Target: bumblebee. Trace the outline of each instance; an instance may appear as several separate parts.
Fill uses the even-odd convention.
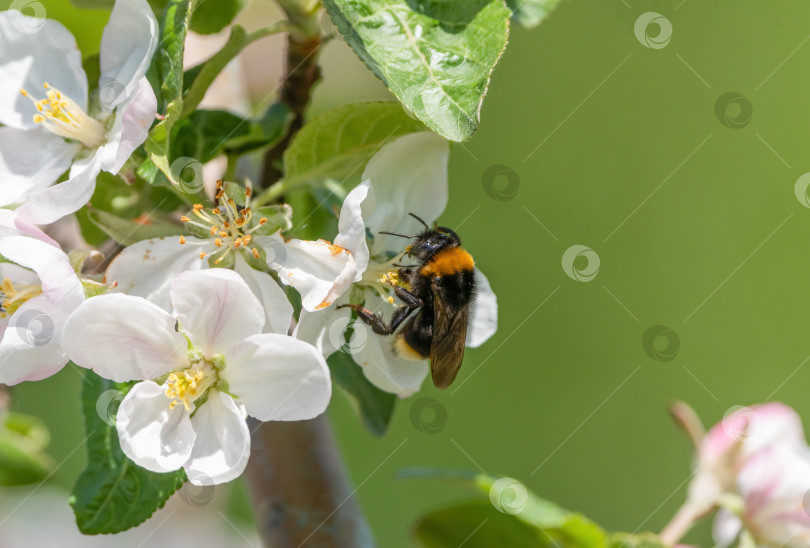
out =
[[[420,218],[411,213],[413,217],[424,225],[424,230],[415,236],[389,232],[380,232],[416,241],[406,249],[406,256],[419,264],[398,266],[398,284],[394,285],[395,294],[403,304],[393,314],[388,325],[384,322],[382,316],[358,305],[344,305],[353,309],[361,320],[372,328],[375,333],[382,335],[395,334],[394,349],[399,356],[407,359],[422,360],[429,358],[433,382],[436,387],[444,390],[454,381],[463,360],[470,308],[476,294],[473,257],[461,247],[460,238],[453,230],[435,225],[432,229]],[[397,332],[397,328],[407,320],[404,327]]]

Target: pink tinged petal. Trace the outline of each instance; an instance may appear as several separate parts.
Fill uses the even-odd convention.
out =
[[[786,405],[776,402],[739,408],[727,414],[722,421],[710,429],[703,441],[699,450],[701,461],[716,462],[722,459],[731,458],[736,446],[741,444],[741,449],[737,453],[737,468],[749,457],[766,447],[784,444],[796,446],[806,444],[801,419],[795,411]]]
[[[328,306],[350,287],[357,274],[357,268],[351,254],[345,249],[322,240],[309,241],[293,239],[285,243],[279,234],[268,237],[255,238],[254,241],[264,248],[267,254],[270,267],[277,271],[282,282],[293,287],[301,294],[303,307],[307,310],[319,310]]]
[[[228,384],[229,390],[243,402],[248,414],[262,421],[279,420],[306,420],[316,417],[325,411],[331,396],[331,383],[329,371],[325,360],[314,346],[289,336],[277,334],[262,334],[253,336],[232,346],[226,353],[226,366],[221,375]]]
[[[188,413],[180,403],[170,410],[170,400],[165,395],[166,386],[160,386],[150,380],[136,384],[121,402],[116,417],[116,427],[121,448],[125,455],[138,465],[151,471],[161,473],[180,469],[190,456],[197,437]]]
[[[21,306],[10,318],[0,341],[0,384],[13,385],[23,381],[33,381],[47,378],[60,370],[68,360],[60,345],[60,339],[67,314],[42,296],[31,299]]]
[[[22,129],[37,127],[32,118],[37,112],[31,100],[19,94],[21,89],[26,89],[35,100],[45,98],[43,86],[46,82],[59,90],[85,110],[87,103],[87,79],[82,66],[81,53],[72,34],[60,23],[54,20],[29,17],[15,10],[0,12],[0,35],[2,42],[0,53],[0,124]]]
[[[157,111],[157,103],[155,95],[147,79],[143,77],[140,81],[136,93],[117,110],[112,126],[107,134],[107,142],[101,148],[102,160],[100,169],[117,174],[134,151],[145,141]]]
[[[287,334],[292,323],[293,309],[285,293],[269,273],[259,271],[251,267],[239,252],[236,256],[234,270],[242,277],[263,306],[265,314],[264,332]]]
[[[8,260],[35,271],[40,280],[43,292],[50,302],[68,312],[81,304],[84,300],[84,292],[80,281],[74,271],[67,256],[59,248],[31,237],[23,236],[9,236],[0,238],[0,254]]]
[[[327,358],[340,348],[348,349],[348,345],[345,339],[345,332],[351,321],[351,311],[348,307],[339,309],[334,306],[319,311],[311,312],[304,309],[300,312],[299,320],[293,336],[314,346]]]
[[[133,380],[154,379],[176,368],[188,366],[187,341],[181,334],[175,331],[175,319],[156,305],[141,298],[118,294],[107,294],[89,299],[70,316],[65,325],[62,340],[63,351],[78,365],[92,369],[101,376],[119,382]]]
[[[498,321],[498,312],[497,299],[487,279],[479,270],[475,268],[474,275],[477,286],[477,294],[472,305],[468,322],[466,346],[473,348],[478,347],[488,340],[497,331]]]
[[[186,236],[186,244],[180,244],[177,236],[140,241],[126,248],[114,258],[106,272],[105,281],[110,284],[116,284],[115,291],[144,298],[156,304],[167,311],[171,311],[170,289],[174,277],[183,272],[200,270],[208,267],[208,262],[199,258],[200,251],[209,249],[208,241]]]
[[[34,224],[49,224],[68,214],[75,212],[85,205],[90,199],[95,189],[96,178],[101,168],[101,150],[96,150],[93,155],[74,162],[71,168],[68,180],[32,193],[28,200],[16,210],[22,217]]]
[[[250,434],[245,420],[246,416],[244,406],[236,403],[232,397],[216,390],[212,390],[207,401],[198,408],[191,421],[197,436],[190,458],[184,466],[189,480],[192,484],[204,486],[228,482],[240,476],[246,467],[250,454]]]
[[[345,248],[352,254],[358,271],[353,281],[360,281],[368,265],[369,259],[369,251],[366,239],[366,230],[362,206],[369,193],[369,181],[364,181],[352,190],[346,197],[340,212],[339,223],[339,233],[334,241],[335,245]]]
[[[101,72],[100,83],[104,107],[110,111],[134,95],[138,90],[157,45],[158,37],[158,25],[151,8],[146,0],[116,0],[109,20],[103,32],[100,50],[100,64]],[[107,88],[108,98],[104,100],[105,85]]]
[[[186,272],[176,277],[172,283],[171,296],[173,307],[182,328],[188,332],[192,342],[201,348],[204,355],[209,358],[216,354],[222,354],[233,344],[243,340],[250,335],[261,333],[265,319],[265,314],[261,304],[241,277],[233,271],[217,268],[194,272]]]
[[[59,248],[59,244],[40,229],[18,215],[16,211],[5,209],[0,209],[0,237],[12,235],[21,235],[30,236]]]
[[[73,157],[81,148],[79,144],[69,142],[42,128],[25,130],[9,127],[0,127],[0,206],[4,206],[21,203],[33,192],[50,186],[70,167]]]
[[[431,132],[420,132],[400,137],[382,147],[372,158],[367,165],[362,178],[369,181],[373,190],[373,203],[370,195],[368,207],[363,205],[365,223],[374,236],[370,256],[376,256],[388,251],[399,252],[404,248],[402,238],[377,233],[382,230],[413,234],[424,229],[420,223],[408,215],[414,213],[430,225],[446,208],[448,196],[448,171],[449,145],[447,141]]]

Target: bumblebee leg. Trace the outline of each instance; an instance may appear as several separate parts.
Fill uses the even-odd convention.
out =
[[[371,327],[374,332],[381,335],[389,335],[393,333],[401,323],[405,321],[412,311],[416,309],[421,304],[421,300],[416,299],[419,301],[419,305],[415,306],[408,304],[401,306],[395,311],[388,325],[383,321],[381,314],[375,314],[368,309],[357,305],[342,305],[337,308],[349,307],[357,313],[359,319]]]
[[[394,290],[397,297],[405,303],[407,307],[412,308],[416,308],[421,307],[423,303],[421,299],[409,291],[404,288],[400,286],[394,286]]]

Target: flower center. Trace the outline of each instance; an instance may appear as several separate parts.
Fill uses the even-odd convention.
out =
[[[210,257],[217,257],[214,263],[218,264],[232,251],[240,248],[249,249],[255,258],[259,258],[260,254],[256,247],[251,247],[252,233],[268,222],[266,218],[255,219],[250,205],[252,193],[252,188],[249,182],[245,189],[246,205],[240,209],[232,198],[228,196],[223,186],[223,182],[220,179],[217,183],[217,193],[215,197],[220,206],[209,209],[204,208],[202,204],[194,204],[192,213],[201,220],[197,221],[183,215],[181,221],[199,227],[209,232],[211,236],[209,240],[217,249]],[[182,235],[179,240],[180,244],[186,244],[186,240]],[[206,257],[207,253],[203,251],[199,255],[201,260]]]
[[[171,400],[168,408],[173,409],[179,401],[187,411],[192,411],[191,404],[205,393],[210,387],[215,385],[219,379],[217,371],[212,364],[204,360],[201,360],[190,367],[184,370],[170,374],[167,380],[167,388],[164,395]]]
[[[46,92],[46,99],[35,100],[26,90],[22,89],[21,94],[29,98],[34,104],[38,112],[33,118],[34,122],[42,125],[55,134],[68,139],[72,139],[80,142],[89,148],[96,148],[105,142],[106,134],[106,128],[102,123],[91,117],[74,101],[46,82],[42,85]]]
[[[390,304],[394,304],[394,297],[390,294],[392,286],[398,286],[407,287],[407,283],[399,278],[399,271],[397,265],[404,255],[400,254],[385,262],[381,263],[370,261],[368,266],[361,280],[358,284],[377,292],[382,298]]]
[[[0,284],[0,319],[13,315],[25,302],[32,298],[42,294],[42,288],[40,284],[18,285],[16,287],[10,279],[4,278]]]

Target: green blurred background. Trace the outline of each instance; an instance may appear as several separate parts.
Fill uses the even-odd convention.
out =
[[[708,424],[719,421],[727,408],[770,400],[785,401],[810,418],[807,327],[810,310],[806,235],[810,233],[810,210],[794,195],[794,184],[810,167],[810,44],[810,3],[794,0],[769,6],[753,1],[566,0],[538,29],[513,28],[509,46],[494,74],[478,134],[468,143],[452,146],[451,199],[442,223],[458,230],[499,297],[500,332],[481,348],[468,351],[457,384],[442,393],[427,384],[417,396],[399,403],[390,431],[382,440],[369,436],[340,392],[333,399],[329,413],[359,498],[381,547],[408,547],[407,526],[423,511],[471,494],[451,485],[394,478],[398,470],[413,466],[470,469],[517,477],[539,495],[582,512],[611,530],[660,530],[683,500],[692,451],[667,417],[668,403],[677,398],[692,404]],[[83,437],[77,393],[82,379],[69,368],[52,379],[14,388],[16,408],[43,416],[53,430],[52,455],[63,463],[51,481],[68,489],[84,464],[81,450],[71,454]],[[323,54],[324,79],[315,94],[313,113],[348,102],[391,97],[342,42],[333,41]],[[64,21],[77,36],[85,54],[96,50],[105,12],[81,10],[57,0],[45,2],[50,16]],[[561,268],[562,253],[576,243],[593,249],[601,259],[598,274],[589,282],[574,281]],[[672,23],[672,40],[660,50],[644,47],[633,32],[637,18],[650,10],[660,13]],[[680,338],[676,356],[670,361],[655,360],[642,348],[643,333],[656,324],[669,327]],[[493,165],[506,166],[520,180],[516,195],[497,200],[488,195],[486,172]],[[446,411],[446,420],[431,434],[409,415],[423,397],[435,398]],[[746,100],[754,110],[749,123],[727,128],[715,114],[717,100],[729,91],[744,97],[723,111],[733,121]],[[280,59],[280,41],[260,42],[261,55]],[[686,539],[709,546],[709,528],[701,526]],[[238,518],[244,495],[233,494],[232,513]],[[508,178],[502,174],[488,188],[504,189]],[[435,421],[428,408],[421,424]],[[668,341],[661,336],[654,343],[662,350]]]

